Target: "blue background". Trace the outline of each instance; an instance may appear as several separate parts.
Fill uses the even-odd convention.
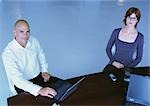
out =
[[[109,60],[106,54],[105,49],[108,41],[113,29],[118,28],[124,26],[123,21],[125,13],[128,8],[133,6],[137,7],[141,10],[142,16],[137,28],[144,36],[145,41],[144,46],[144,51],[143,58],[139,66],[150,66],[150,40],[150,31],[148,30],[150,27],[150,0],[107,0],[109,1],[101,0],[40,0],[0,0],[0,46],[0,55],[7,43],[13,39],[13,27],[14,23],[17,19],[22,18],[26,19],[30,23],[31,31],[31,36],[35,36],[40,42],[45,52],[46,57],[49,65],[49,72],[53,75],[62,79],[66,79],[82,75],[95,73],[104,71],[103,69]],[[0,57],[0,84],[1,82],[0,91],[0,104],[7,104],[6,99],[9,95],[9,91],[7,79],[2,62]]]

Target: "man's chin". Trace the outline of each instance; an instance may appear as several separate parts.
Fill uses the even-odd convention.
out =
[[[25,39],[24,44],[27,44],[28,42],[28,40],[26,40]]]

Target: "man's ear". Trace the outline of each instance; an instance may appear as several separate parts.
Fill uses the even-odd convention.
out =
[[[13,35],[16,36],[16,32],[17,31],[13,30]]]

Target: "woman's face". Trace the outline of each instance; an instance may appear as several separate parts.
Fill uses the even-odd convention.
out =
[[[135,13],[132,13],[131,15],[126,18],[126,25],[129,26],[134,26],[135,28],[135,24],[136,25],[138,21]]]

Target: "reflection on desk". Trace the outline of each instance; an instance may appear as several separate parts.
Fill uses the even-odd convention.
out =
[[[84,105],[88,106],[99,105],[117,105],[121,106],[125,104],[126,88],[127,88],[126,83],[122,85],[118,84],[115,82],[114,82],[108,78],[107,78],[103,72],[99,73],[98,73],[87,75],[86,76],[86,77],[77,90],[66,99],[62,102],[61,103],[60,102],[61,106],[67,106],[65,105],[72,106],[77,106]],[[33,106],[34,105],[49,106],[53,104],[54,102],[54,100],[46,97],[39,96],[35,97],[28,93],[22,93],[18,95],[13,97],[8,98],[8,104],[9,106],[20,105],[18,106],[25,105],[29,105]],[[132,69],[132,74],[136,74],[147,75],[149,76],[150,71],[150,67],[149,66],[147,67],[140,67]],[[77,81],[81,77],[75,77],[77,78],[68,79],[69,82],[73,83]]]
[[[51,106],[49,105],[53,103],[53,100],[46,97],[38,96],[36,97],[28,93],[24,92],[22,93],[21,93],[18,95],[11,97],[7,99],[8,103],[8,106],[14,106],[19,105],[17,106],[27,105],[31,105],[31,106],[35,105],[39,105],[44,106],[42,105],[47,106]]]
[[[62,106],[69,105],[77,105],[75,106],[84,105],[90,105],[88,106],[95,105],[122,105],[124,104],[124,100],[125,90],[124,86],[119,85],[115,82],[112,81],[108,78],[102,73],[96,73],[98,74],[94,74],[87,76],[87,79],[81,84],[79,89],[72,95],[66,100],[63,103],[62,101]]]
[[[123,105],[124,103],[124,99],[125,91],[124,87],[117,84],[118,83],[113,82],[102,73],[94,73],[96,74],[87,75],[84,81],[82,82],[77,91],[76,91],[67,98],[67,99],[60,103],[62,105],[60,106],[71,105],[92,105]],[[40,96],[35,97],[31,95],[28,93],[22,93],[18,95],[13,97],[8,98],[8,104],[9,106],[16,105],[40,105],[49,106],[53,104],[55,100]],[[72,83],[79,79],[79,77],[75,78],[69,79],[67,80],[70,81]]]

